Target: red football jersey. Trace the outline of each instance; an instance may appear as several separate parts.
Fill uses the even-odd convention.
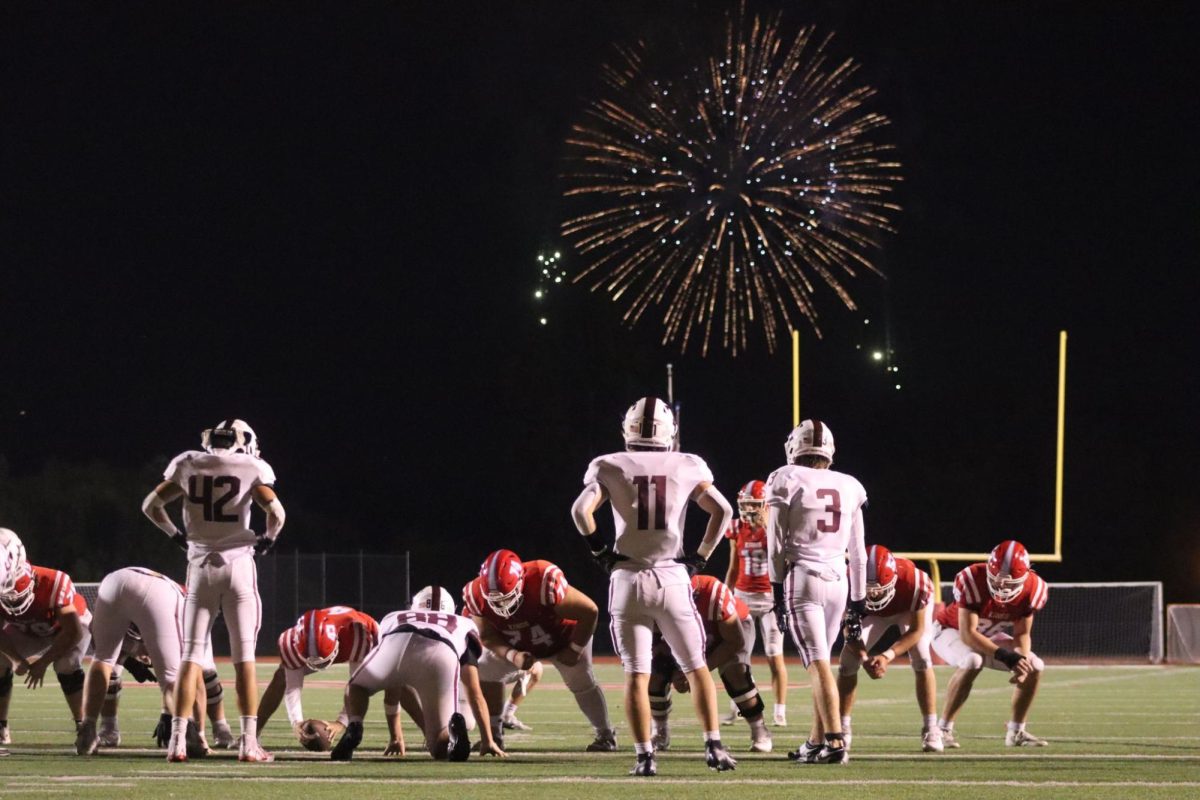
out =
[[[334,606],[322,610],[326,613],[325,624],[333,624],[337,632],[338,650],[332,663],[337,664],[351,662],[359,663],[379,641],[379,626],[371,616],[346,606]],[[308,671],[308,666],[300,655],[308,652],[307,638],[311,633],[305,629],[305,615],[302,615],[295,625],[282,633],[277,641],[282,664],[287,669]]]
[[[873,612],[868,612],[867,616],[887,617],[917,610],[928,604],[934,595],[932,580],[928,574],[917,568],[911,560],[895,556],[897,575],[894,596],[883,609]]]
[[[569,645],[577,621],[559,618],[553,609],[566,597],[569,586],[560,568],[545,560],[523,561],[525,572],[521,603],[511,617],[505,618],[495,613],[487,603],[484,578],[478,576],[464,587],[463,594],[465,613],[486,620],[507,639],[510,646],[529,652],[538,658],[548,658]]]
[[[713,576],[700,574],[692,577],[693,595],[696,606],[704,621],[706,634],[711,641],[720,640],[718,622],[734,619],[746,619],[749,615],[749,610],[745,603],[737,599],[725,584]]]
[[[76,592],[71,578],[65,573],[58,570],[31,565],[34,573],[34,597],[32,605],[21,616],[13,617],[0,609],[0,618],[5,624],[5,629],[13,629],[34,637],[50,638],[56,635],[60,629],[57,619],[58,608],[73,604],[83,626],[87,627],[91,620],[91,614],[83,597]]]
[[[987,636],[989,631],[1010,625],[1014,620],[1027,617],[1044,608],[1047,601],[1048,587],[1045,581],[1031,570],[1018,596],[1008,603],[999,603],[993,599],[988,589],[986,563],[976,563],[958,572],[954,584],[954,602],[945,606],[935,616],[936,621],[945,627],[958,628],[958,609],[964,607],[979,614],[979,631]]]
[[[726,538],[734,541],[734,549],[738,560],[737,575],[734,588],[745,593],[770,593],[772,589],[768,574],[767,534],[765,528],[753,526],[742,520],[735,520],[726,532]]]

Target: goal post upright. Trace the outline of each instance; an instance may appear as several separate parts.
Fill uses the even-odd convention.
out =
[[[1054,516],[1053,521],[1053,553],[1028,553],[1031,562],[1043,562],[1058,563],[1062,561],[1062,527],[1065,419],[1067,331],[1059,330],[1059,348],[1056,419]],[[939,561],[975,562],[988,560],[990,553],[948,552],[898,552],[897,554],[914,561],[921,560],[930,561],[931,577],[935,585],[941,585]]]

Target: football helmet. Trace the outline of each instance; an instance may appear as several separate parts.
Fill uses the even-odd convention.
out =
[[[525,568],[519,556],[510,550],[498,550],[489,555],[481,566],[479,574],[483,581],[483,592],[491,610],[502,618],[509,618],[518,610],[524,599],[523,590],[524,586]]]
[[[0,605],[7,614],[16,617],[25,613],[32,605],[34,601],[36,581],[32,566],[24,560],[8,580],[9,587],[0,596]]]
[[[1028,552],[1022,544],[1014,540],[1007,540],[1002,542],[992,550],[987,563],[987,578],[989,591],[994,600],[1000,603],[1008,603],[1020,595],[1031,568]]]
[[[833,434],[827,426],[819,420],[810,419],[802,421],[800,425],[793,429],[785,442],[785,453],[789,463],[794,465],[800,456],[812,454],[827,457],[832,465],[835,450]]]
[[[410,610],[430,610],[440,613],[455,614],[456,610],[453,595],[445,588],[436,585],[424,586],[414,595],[410,604]]]
[[[898,573],[896,560],[888,549],[880,545],[872,545],[868,550],[866,568],[866,591],[865,606],[868,611],[876,612],[885,608],[895,595]]]
[[[625,414],[622,431],[627,450],[670,450],[674,444],[677,428],[674,415],[667,403],[655,397],[644,397],[635,402]]]
[[[313,609],[304,613],[290,632],[286,645],[290,648],[294,658],[306,664],[308,668],[317,671],[323,670],[331,665],[337,657],[339,649],[338,631],[325,609]]]
[[[0,528],[0,594],[4,594],[9,592],[21,569],[21,565],[26,563],[26,552],[23,544],[15,532],[6,528]]]
[[[765,483],[760,480],[750,480],[738,491],[737,500],[740,519],[751,523],[751,517],[761,515],[765,508]]]
[[[203,448],[207,453],[222,455],[232,453],[243,453],[258,457],[260,453],[258,440],[252,428],[245,422],[239,419],[228,419],[220,422],[212,428],[204,430],[201,435]]]

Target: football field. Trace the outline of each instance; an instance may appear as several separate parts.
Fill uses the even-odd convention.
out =
[[[405,727],[409,755],[402,759],[379,756],[386,742],[381,704],[374,704],[368,717],[365,740],[351,763],[332,763],[325,754],[304,753],[287,734],[286,717],[275,717],[262,738],[278,759],[269,765],[241,765],[230,752],[180,765],[168,765],[150,737],[158,716],[157,688],[128,685],[121,700],[122,746],[88,759],[73,755],[73,732],[60,691],[52,683],[34,692],[16,685],[9,719],[14,738],[11,756],[0,759],[0,797],[104,797],[124,800],[280,798],[495,797],[498,792],[522,798],[607,797],[715,798],[728,796],[854,798],[872,796],[896,799],[977,796],[1057,798],[1200,798],[1200,669],[1182,667],[1048,666],[1029,728],[1052,743],[1041,749],[1004,748],[1009,692],[1005,675],[984,671],[957,725],[962,748],[942,755],[920,753],[919,721],[910,670],[896,666],[883,681],[860,680],[851,763],[844,766],[794,765],[785,759],[807,727],[808,688],[799,664],[793,664],[788,728],[772,728],[777,748],[770,755],[748,754],[748,730],[743,722],[722,728],[725,743],[740,761],[736,772],[717,774],[704,767],[700,734],[687,696],[676,696],[671,751],[660,754],[658,778],[637,780],[626,775],[634,759],[623,719],[619,666],[607,663],[598,667],[618,729],[619,754],[584,754],[591,732],[553,668],[521,708],[520,717],[534,728],[530,733],[507,732],[508,760],[474,758],[463,764],[435,763],[420,750],[421,738],[411,723]],[[305,688],[305,714],[329,718],[337,714],[345,668],[339,665]],[[237,731],[230,667],[222,664],[228,715]],[[938,676],[943,695],[950,670],[940,666]],[[274,665],[262,664],[259,679],[265,683]],[[765,665],[757,664],[756,675],[767,684]]]

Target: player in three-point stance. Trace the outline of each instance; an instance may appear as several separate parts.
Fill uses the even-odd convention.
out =
[[[255,672],[255,649],[261,618],[261,602],[257,587],[257,571],[253,556],[270,552],[285,522],[285,512],[272,487],[276,478],[270,465],[261,458],[257,437],[245,421],[229,419],[202,433],[203,451],[187,451],[175,457],[165,470],[164,479],[143,501],[143,510],[152,522],[188,551],[188,592],[185,606],[183,663],[176,683],[175,710],[167,759],[174,762],[186,761],[185,737],[187,718],[179,715],[192,707],[196,690],[196,676],[202,671],[201,660],[217,611],[222,611],[229,633],[241,726],[239,761],[268,762],[274,758],[260,746],[257,735],[257,684]],[[176,528],[163,506],[182,498],[186,533]],[[266,511],[266,533],[256,535],[249,525],[252,502]]]
[[[861,621],[861,638],[846,641],[841,653],[837,683],[840,698],[843,738],[848,749],[851,742],[851,714],[857,690],[857,673],[861,665],[872,679],[882,678],[889,664],[899,656],[908,652],[915,680],[917,701],[922,715],[922,750],[926,752],[943,752],[942,733],[937,723],[936,704],[936,681],[930,651],[933,629],[934,588],[931,578],[908,559],[896,557],[880,544],[868,548],[867,557],[865,613]],[[891,627],[896,627],[901,635],[887,650],[874,656],[869,655],[870,650]]]
[[[577,529],[585,538],[595,558],[610,571],[609,606],[612,634],[626,674],[625,705],[638,760],[631,774],[649,776],[658,773],[653,751],[648,686],[651,669],[653,629],[658,627],[688,681],[705,740],[706,764],[720,771],[735,769],[736,762],[721,744],[715,687],[706,663],[704,625],[693,600],[689,574],[700,571],[732,518],[732,508],[712,483],[713,475],[701,457],[672,450],[676,433],[675,417],[666,403],[652,396],[639,399],[626,413],[621,431],[627,450],[594,458],[584,475],[584,488],[571,509]],[[710,515],[706,533],[695,555],[683,557],[682,523],[690,499]],[[594,514],[605,501],[612,501],[616,540],[612,546],[599,542]]]
[[[597,684],[592,666],[592,639],[598,617],[597,605],[579,590],[569,585],[560,568],[545,560],[522,561],[517,554],[507,549],[490,553],[481,566],[479,575],[463,588],[464,612],[475,620],[486,649],[479,663],[479,677],[492,715],[491,724],[494,736],[501,740],[504,685],[518,681],[521,671],[532,669],[539,658],[554,664],[593,729],[595,739],[585,748],[590,752],[616,751],[615,732],[611,724],[603,691]]]
[[[846,555],[849,551],[849,614],[846,622],[852,633],[864,609],[866,558],[862,510],[867,500],[865,490],[855,477],[830,469],[835,449],[832,433],[820,420],[804,420],[787,438],[784,449],[789,463],[773,472],[767,482],[770,538],[775,575],[785,574],[784,597],[788,627],[811,679],[815,714],[808,740],[790,755],[801,763],[846,763],[849,757],[843,741],[836,683],[830,665],[832,648],[847,607]],[[786,562],[786,571],[779,564],[780,557]]]
[[[85,677],[82,667],[82,659],[91,639],[89,629],[91,614],[82,596],[76,593],[71,578],[59,570],[32,565],[26,559],[24,546],[13,531],[0,527],[0,558],[4,571],[0,588],[0,744],[11,743],[8,714],[15,674],[24,677],[25,685],[32,690],[41,687],[48,668],[53,667],[73,719],[77,727],[82,713],[82,693]]]
[[[940,609],[935,616],[933,650],[944,660],[957,668],[948,685],[944,711],[939,721],[946,747],[960,747],[953,730],[955,718],[968,697],[975,679],[984,667],[1009,671],[1014,685],[1011,720],[1007,724],[1005,744],[1009,746],[1045,746],[1047,742],[1026,730],[1026,722],[1045,664],[1032,650],[1031,633],[1034,614],[1044,608],[1048,595],[1047,583],[1031,569],[1027,551],[1018,541],[1006,540],[992,549],[988,562],[973,564],[958,573],[954,583],[954,602]]]
[[[749,630],[748,653],[753,651],[756,635],[756,627],[761,629],[764,649],[771,673],[774,698],[773,724],[777,726],[786,726],[786,702],[787,676],[783,646],[783,635],[776,620],[774,595],[769,575],[766,525],[765,482],[754,480],[745,484],[737,493],[739,519],[734,521],[726,533],[730,546],[730,558],[725,583],[734,590],[735,597],[747,605],[752,621]],[[727,717],[721,721],[725,724],[732,724],[740,714],[734,703]]]

